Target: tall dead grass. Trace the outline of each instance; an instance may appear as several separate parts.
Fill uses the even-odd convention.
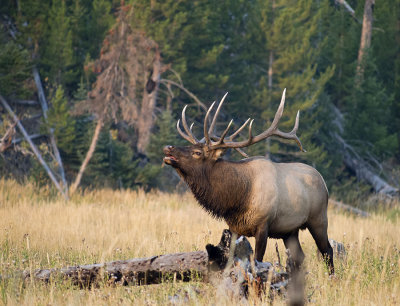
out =
[[[214,219],[201,209],[190,194],[168,194],[159,192],[96,190],[77,195],[67,203],[47,189],[38,190],[32,185],[21,186],[12,181],[0,181],[0,275],[10,275],[19,270],[84,264],[168,253],[202,250],[207,243],[217,243],[225,223]],[[393,209],[365,219],[357,218],[332,211],[329,212],[329,237],[345,244],[347,255],[346,259],[335,259],[336,278],[329,278],[325,267],[317,254],[316,247],[308,231],[301,232],[300,238],[306,256],[305,267],[308,272],[306,278],[306,296],[310,304],[327,305],[387,305],[400,303],[400,259],[399,210]],[[19,305],[56,304],[154,304],[177,303],[198,305],[203,304],[228,304],[237,303],[224,291],[203,283],[167,283],[160,285],[137,287],[102,286],[85,290],[74,287],[65,282],[46,284],[34,283],[25,284],[16,278],[0,279],[0,304]],[[265,260],[276,261],[275,240],[270,239]],[[284,297],[277,297],[274,302],[278,304],[285,304]],[[284,254],[283,242],[278,241],[280,254]]]

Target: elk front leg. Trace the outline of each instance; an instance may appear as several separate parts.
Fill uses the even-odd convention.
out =
[[[264,227],[259,228],[256,233],[255,238],[256,243],[255,248],[255,258],[258,262],[262,262],[265,252],[267,244],[268,234],[268,229],[265,225]]]

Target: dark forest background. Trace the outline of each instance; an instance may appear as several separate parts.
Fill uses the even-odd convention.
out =
[[[237,128],[249,117],[254,119],[255,133],[260,132],[271,124],[284,88],[287,88],[285,110],[280,125],[281,130],[290,132],[298,109],[300,113],[299,137],[308,153],[300,153],[295,143],[272,139],[247,149],[248,155],[266,155],[274,161],[301,161],[315,166],[324,177],[330,191],[338,198],[350,202],[375,193],[393,196],[400,184],[400,0],[297,0],[229,0],[225,1],[135,0],[122,2],[113,0],[13,0],[0,3],[0,92],[2,103],[0,107],[0,173],[2,177],[35,182],[39,186],[52,184],[50,172],[62,193],[73,192],[78,188],[136,188],[173,190],[179,186],[179,179],[169,167],[162,167],[163,146],[169,144],[185,144],[176,131],[176,122],[184,105],[189,104],[187,115],[194,123],[194,132],[201,138],[205,108],[229,92],[216,130],[222,132],[232,117]],[[15,118],[23,126],[44,160],[41,164],[35,151],[23,136]],[[227,158],[240,159],[235,151],[227,153]]]

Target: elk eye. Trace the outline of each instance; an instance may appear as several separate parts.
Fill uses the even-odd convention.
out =
[[[194,151],[193,154],[199,156],[201,156],[201,152],[197,151]]]

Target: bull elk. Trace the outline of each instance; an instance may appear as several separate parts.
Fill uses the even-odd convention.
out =
[[[298,237],[299,229],[308,228],[319,250],[326,260],[330,274],[334,273],[333,251],[328,240],[327,230],[328,224],[327,214],[328,194],[327,187],[320,173],[312,167],[301,163],[276,163],[264,157],[256,157],[246,158],[239,161],[228,161],[221,158],[224,152],[230,148],[238,150],[241,154],[247,157],[241,149],[273,136],[296,141],[301,150],[304,151],[301,143],[296,134],[299,122],[299,111],[293,129],[289,134],[279,130],[278,125],[284,109],[285,95],[284,90],[278,110],[270,127],[258,135],[253,136],[252,131],[253,120],[248,119],[241,127],[228,137],[228,132],[232,124],[232,120],[219,138],[214,133],[216,120],[226,95],[222,98],[208,129],[208,121],[215,102],[209,107],[204,120],[204,139],[198,140],[187,123],[185,113],[187,105],[182,112],[182,123],[185,133],[180,129],[180,119],[177,123],[177,129],[180,135],[193,145],[181,147],[168,146],[164,147],[164,162],[173,167],[190,188],[200,205],[217,218],[224,218],[232,232],[249,237],[255,237],[255,259],[262,262],[266,247],[268,237],[283,239],[285,247],[289,249],[295,265],[300,266],[304,259],[304,254],[301,248]],[[232,140],[249,124],[248,139],[241,141]]]

